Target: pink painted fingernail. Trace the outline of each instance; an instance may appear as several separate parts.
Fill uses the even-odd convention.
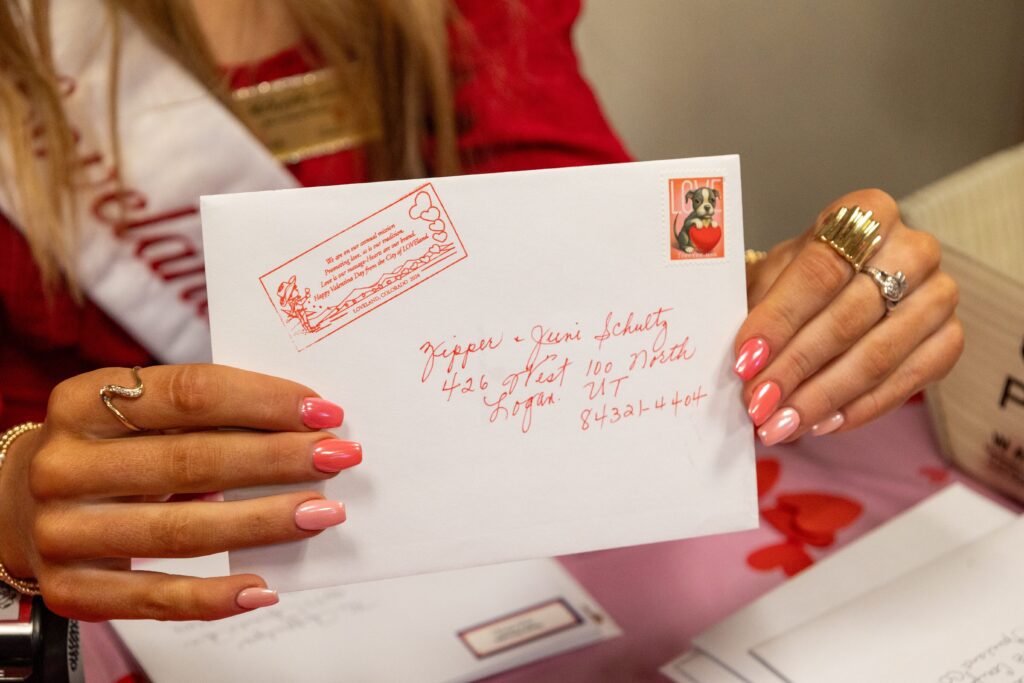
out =
[[[362,459],[362,445],[356,442],[336,439],[325,439],[316,444],[313,451],[313,462],[316,469],[328,473],[335,473],[361,463]]]
[[[321,398],[310,397],[303,400],[300,409],[303,422],[310,429],[325,429],[338,427],[343,423],[344,411],[340,406]]]
[[[301,504],[296,509],[294,515],[295,524],[301,529],[313,531],[325,529],[340,524],[346,520],[346,512],[343,503],[337,501],[321,500],[312,500]]]
[[[800,416],[794,408],[785,408],[776,413],[758,430],[758,434],[763,444],[767,446],[772,446],[784,440],[793,434],[800,425]]]
[[[810,430],[813,436],[821,436],[833,432],[843,425],[845,418],[841,412],[837,412],[829,417],[813,425]]]
[[[766,364],[770,355],[770,349],[766,340],[759,337],[748,339],[740,348],[734,368],[734,372],[745,381],[755,376]]]
[[[279,602],[278,594],[275,590],[264,588],[248,588],[239,592],[236,597],[236,602],[238,606],[244,609],[255,609],[268,606],[273,605]]]
[[[760,426],[774,411],[781,397],[781,390],[776,383],[769,381],[763,383],[756,387],[753,394],[748,407],[748,415],[756,426]]]

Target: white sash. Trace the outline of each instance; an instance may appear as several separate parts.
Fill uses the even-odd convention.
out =
[[[77,151],[89,183],[80,191],[80,233],[76,256],[77,280],[87,295],[165,364],[210,360],[209,330],[198,201],[200,195],[295,187],[295,179],[238,120],[197,81],[151,43],[129,17],[123,17],[118,106],[122,158],[120,173],[124,190],[119,196],[113,179],[108,97],[111,32],[103,0],[54,0],[52,10],[52,32],[57,72],[68,79],[70,93],[64,99],[68,117],[78,136]],[[0,192],[0,209],[17,225],[21,223],[13,205]],[[117,228],[120,201],[126,221]]]

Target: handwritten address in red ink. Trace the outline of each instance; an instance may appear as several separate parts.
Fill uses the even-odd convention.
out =
[[[672,372],[663,391],[650,392],[649,382],[643,396],[631,389],[630,379],[663,366],[684,364],[692,360],[697,352],[688,335],[674,333],[670,326],[671,308],[661,307],[644,312],[610,312],[590,328],[576,323],[558,328],[539,323],[514,335],[500,332],[491,336],[466,339],[425,340],[419,347],[424,360],[419,381],[435,389],[446,402],[465,401],[479,405],[490,423],[512,422],[524,433],[555,406],[567,402],[584,407],[574,411],[573,418],[581,431],[602,430],[624,422],[660,415],[678,417],[682,411],[698,409],[708,395],[702,386],[684,387],[671,382],[681,374]],[[497,366],[511,368],[497,372],[478,369]],[[509,365],[508,358],[518,359]]]

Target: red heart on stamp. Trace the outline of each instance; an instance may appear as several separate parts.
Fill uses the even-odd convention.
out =
[[[695,227],[690,230],[689,237],[695,248],[702,253],[708,253],[716,247],[720,240],[722,235],[722,231],[720,227],[709,227],[699,228]]]
[[[438,242],[442,242],[446,241],[448,236],[447,233],[442,231],[443,232],[436,232],[432,234],[433,239]]]
[[[780,508],[794,513],[794,526],[811,534],[829,534],[850,524],[860,516],[863,508],[858,502],[843,497],[825,494],[806,493],[802,494],[785,494],[777,496],[777,503]]]
[[[431,222],[429,226],[429,229],[434,232],[444,232],[445,228],[445,223],[441,220],[438,219]]]
[[[788,542],[769,546],[756,550],[748,556],[747,561],[748,565],[755,569],[762,571],[769,571],[776,568],[780,568],[789,576],[793,576],[813,564],[813,558],[799,545]]]

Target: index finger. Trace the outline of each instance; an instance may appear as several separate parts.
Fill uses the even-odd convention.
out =
[[[815,238],[811,238],[796,257],[782,272],[763,298],[750,312],[736,336],[735,349],[737,356],[736,372],[747,382],[766,364],[769,356],[783,349],[802,327],[828,305],[849,282],[855,274],[853,267],[829,245]],[[845,196],[823,212],[821,219],[840,205],[850,206],[858,205],[863,209],[873,211],[875,220],[880,223],[879,234],[886,235],[899,221],[899,213],[895,202],[884,191],[866,190]]]
[[[322,398],[310,388],[292,381],[221,365],[197,364],[156,366],[140,369],[139,376],[143,384],[142,395],[137,398],[113,397],[113,403],[129,421],[145,431],[174,429],[232,427],[276,431],[309,431],[339,427],[343,419],[343,411],[339,406]],[[132,372],[126,368],[105,368],[77,376],[58,385],[51,394],[46,421],[68,431],[101,438],[121,436],[133,433],[107,408],[98,392],[105,385],[135,386]]]

